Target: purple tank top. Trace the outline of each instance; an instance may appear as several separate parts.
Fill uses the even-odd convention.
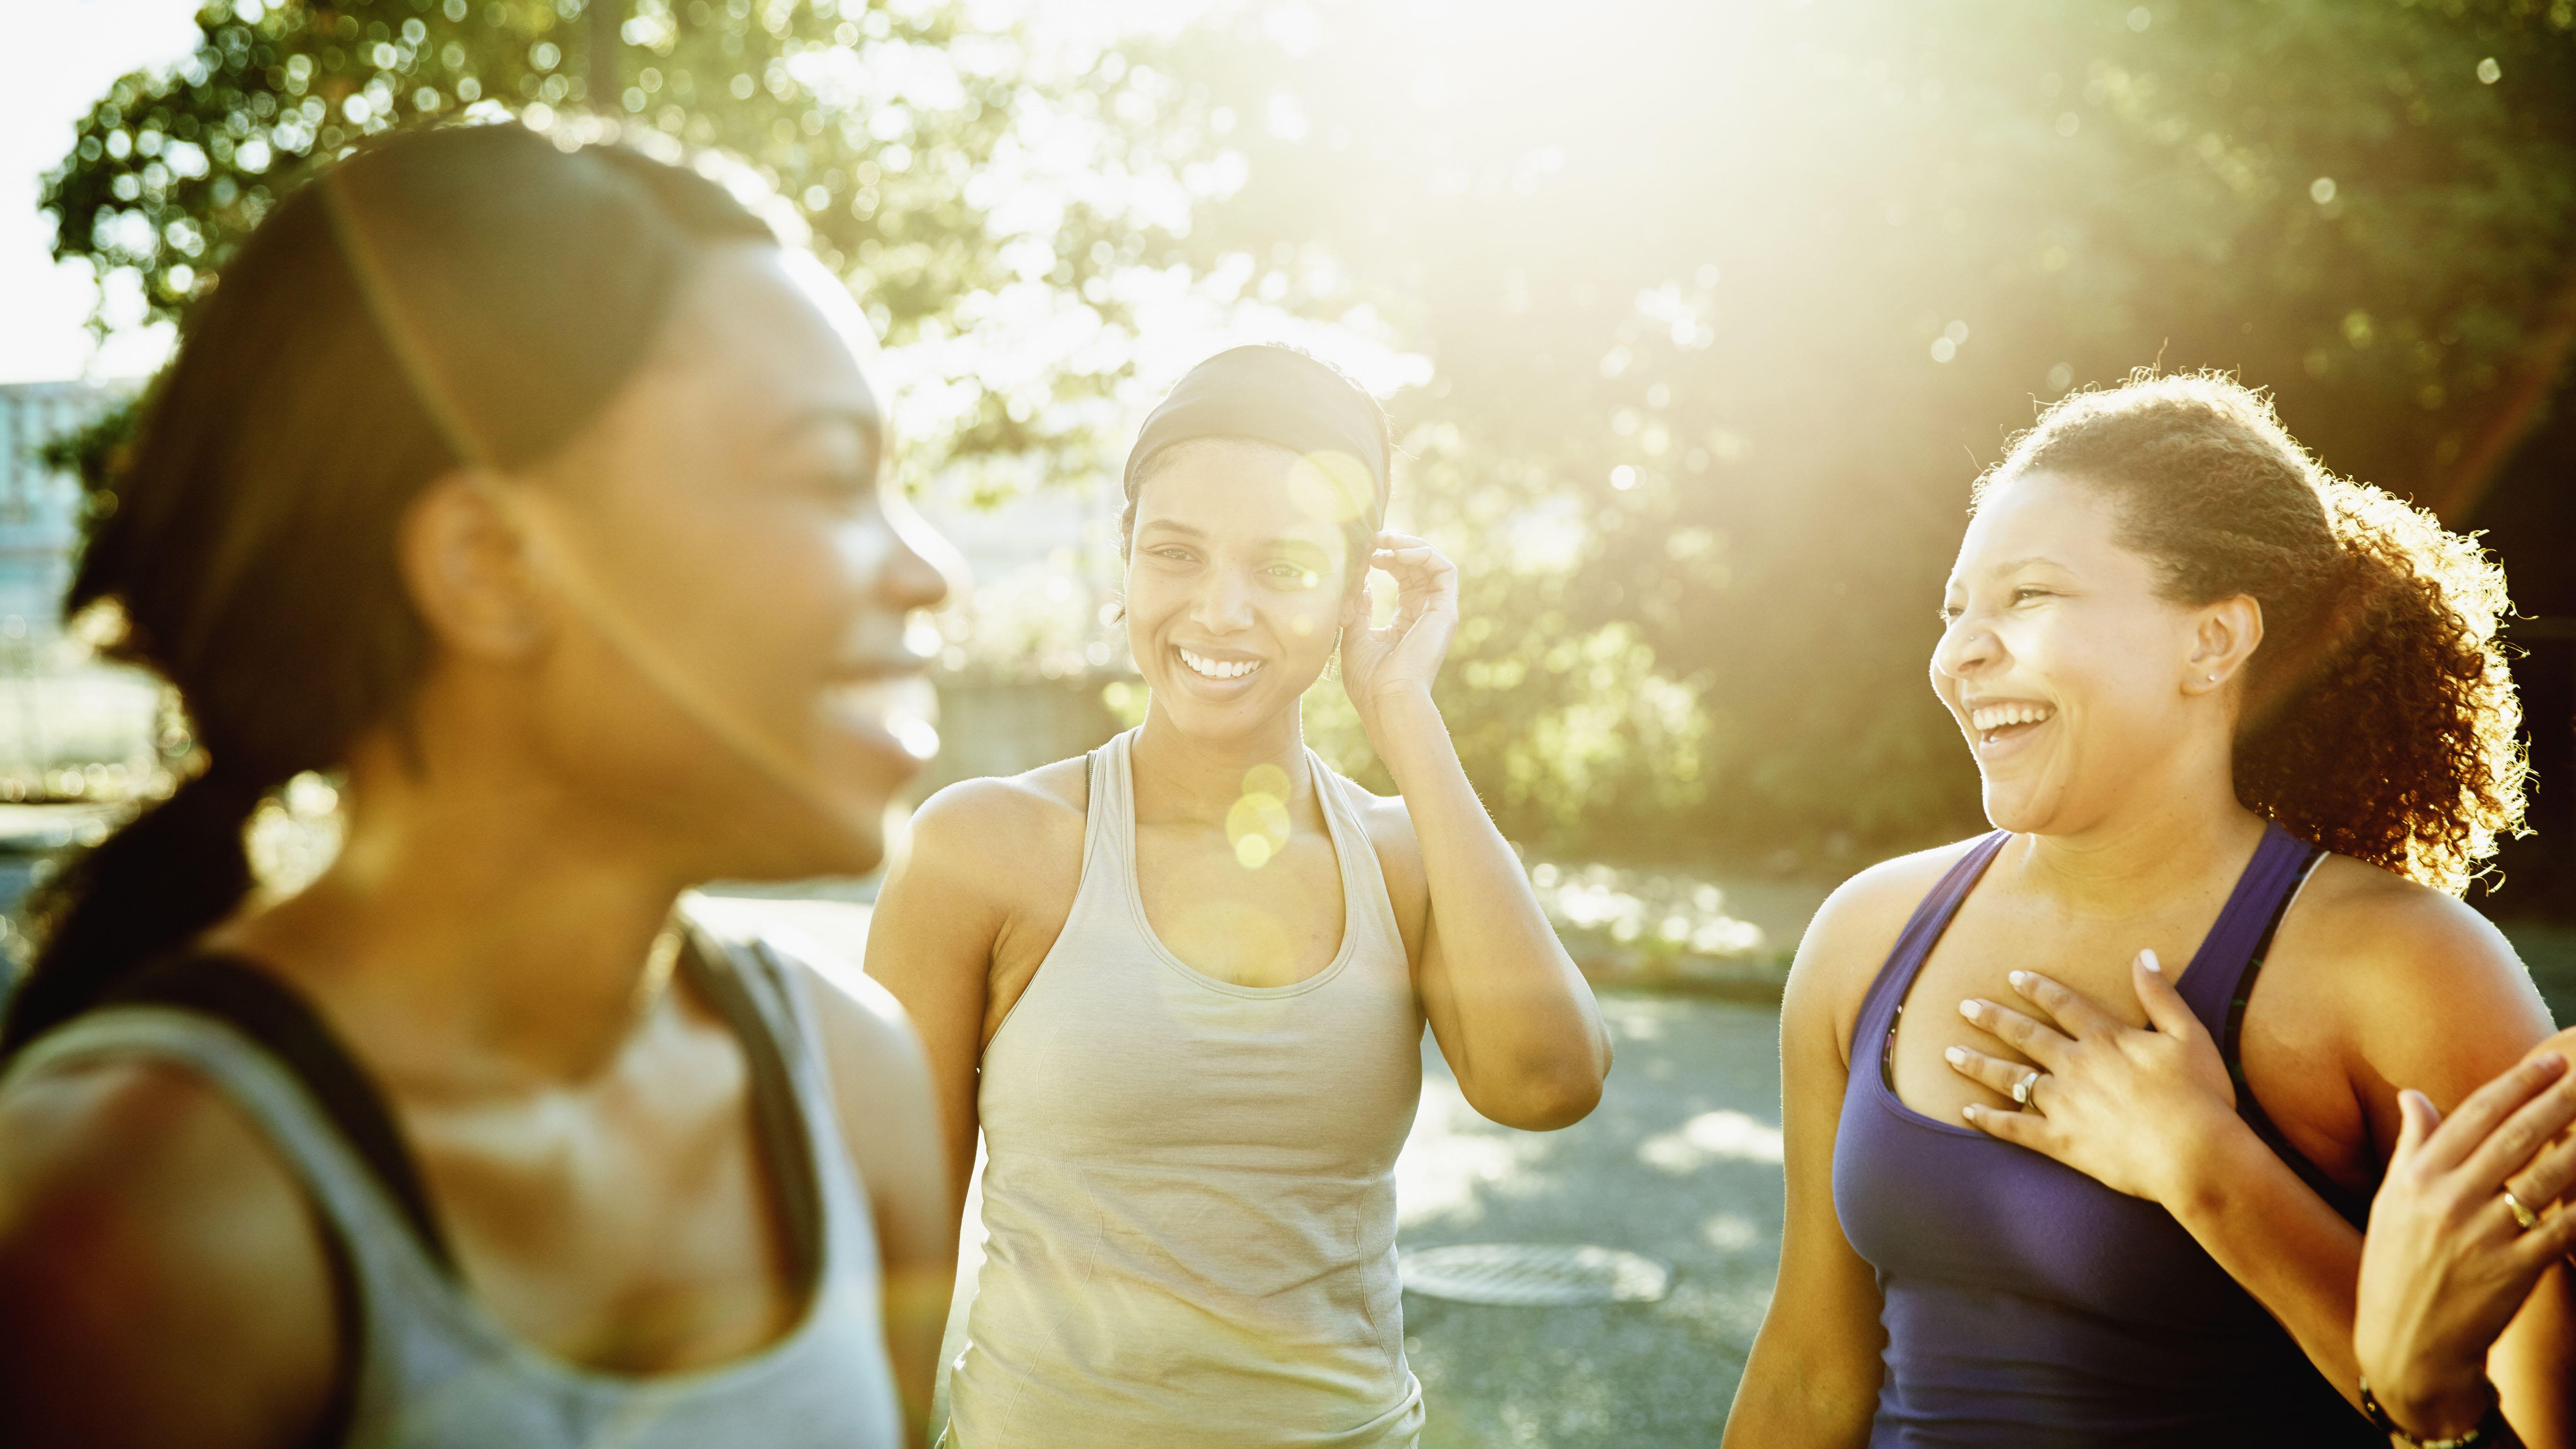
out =
[[[1871,1449],[1926,1446],[2355,1446],[2385,1444],[2305,1357],[2289,1334],[2158,1204],[2124,1195],[2037,1153],[1913,1111],[1896,1098],[1885,1065],[1894,1023],[1922,962],[2009,835],[1997,832],[1968,851],[1918,907],[1862,1003],[1834,1159],[1834,1205],[1849,1243],[1876,1271],[1888,1341]],[[2290,897],[2320,852],[2271,825],[2177,989],[2220,1044],[2238,1085],[2239,1110],[2282,1158],[2352,1222],[2364,1221],[2368,1200],[2335,1185],[2285,1143],[2243,1085],[2235,1037],[2255,971]]]

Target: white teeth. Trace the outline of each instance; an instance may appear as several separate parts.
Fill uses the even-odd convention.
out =
[[[1980,732],[1987,732],[2012,725],[2038,723],[2053,717],[2054,711],[2051,707],[2033,704],[2008,704],[1982,707],[1973,711],[1970,717],[1971,726]]]
[[[1200,656],[1184,648],[1176,650],[1182,660],[1193,672],[1212,679],[1226,680],[1246,677],[1262,667],[1261,661],[1219,661]]]

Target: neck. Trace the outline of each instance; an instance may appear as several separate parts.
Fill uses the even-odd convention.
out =
[[[662,998],[672,953],[665,935],[690,872],[636,844],[653,833],[604,816],[546,773],[491,759],[433,759],[415,771],[389,740],[362,747],[351,761],[347,842],[328,873],[303,893],[230,929],[238,945],[310,989],[387,1079],[467,1088],[581,1081],[607,1069]]]
[[[1149,704],[1146,721],[1131,749],[1140,797],[1150,792],[1160,807],[1155,813],[1221,821],[1245,791],[1245,775],[1258,766],[1269,765],[1284,773],[1289,783],[1291,806],[1312,796],[1311,771],[1296,710],[1290,709],[1239,736],[1211,739],[1185,734],[1164,714],[1159,704]]]
[[[2211,759],[2187,761],[2173,770],[2142,772],[2097,819],[2072,831],[2027,833],[2028,846],[2013,870],[2025,886],[2051,896],[2073,914],[2120,917],[2173,900],[2214,876],[2234,877],[2261,838],[2265,821],[2235,799],[2231,760],[2222,749]]]

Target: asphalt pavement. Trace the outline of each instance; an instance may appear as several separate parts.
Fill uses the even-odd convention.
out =
[[[1638,1252],[1672,1265],[1671,1289],[1663,1302],[1579,1307],[1487,1307],[1406,1295],[1406,1351],[1426,1391],[1426,1449],[1544,1446],[1548,1449],[1714,1445],[1772,1288],[1782,1219],[1776,1010],[1719,1002],[1613,994],[1601,998],[1617,1057],[1602,1103],[1584,1123],[1539,1135],[1498,1127],[1473,1113],[1426,1035],[1423,1108],[1399,1166],[1400,1251],[1464,1242],[1586,1243]]]

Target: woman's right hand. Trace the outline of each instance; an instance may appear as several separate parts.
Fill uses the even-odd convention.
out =
[[[2486,1373],[2487,1354],[2544,1273],[2576,1244],[2576,1211],[2557,1201],[2576,1181],[2576,1136],[2551,1142],[2576,1119],[2576,1075],[2570,1075],[2564,1035],[2469,1096],[2447,1121],[2421,1092],[2401,1092],[2402,1129],[2371,1211],[2359,1275],[2355,1327],[2355,1354],[2373,1395],[2400,1426],[2422,1438],[2458,1436],[2475,1427],[2493,1400]],[[2539,1219],[2525,1230],[2504,1194],[2509,1191]]]

